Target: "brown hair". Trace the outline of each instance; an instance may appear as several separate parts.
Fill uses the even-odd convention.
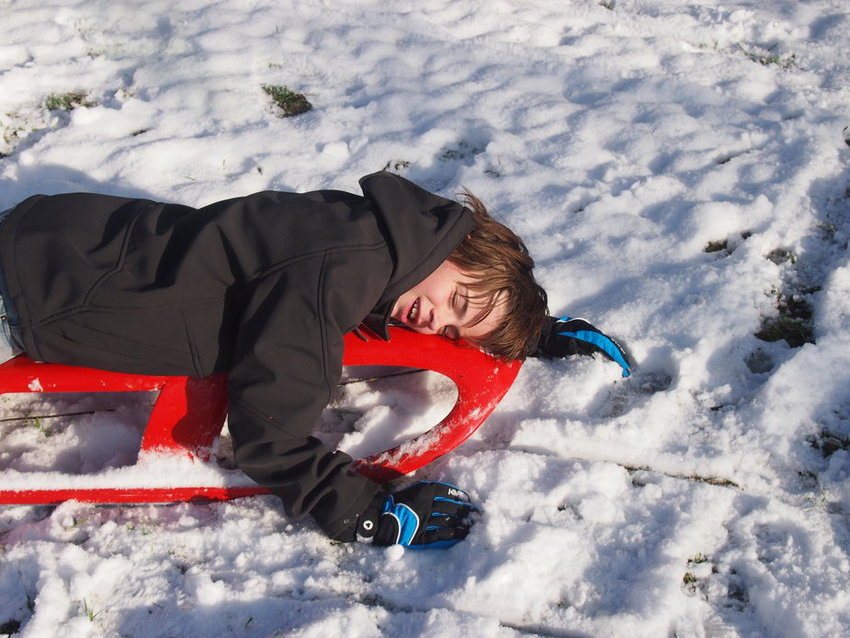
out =
[[[466,190],[462,195],[463,203],[472,213],[477,225],[447,258],[475,280],[469,286],[471,297],[484,302],[484,309],[473,319],[473,325],[482,322],[498,305],[505,308],[504,318],[501,324],[486,336],[469,340],[482,349],[498,357],[521,360],[531,353],[537,345],[547,312],[547,295],[534,278],[532,271],[534,264],[523,241],[511,230],[491,217],[482,202]]]

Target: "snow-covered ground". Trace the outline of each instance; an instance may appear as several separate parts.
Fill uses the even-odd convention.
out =
[[[0,0],[0,211],[32,193],[89,190],[199,204],[264,189],[357,188],[358,177],[386,167],[448,197],[467,186],[528,241],[555,312],[586,317],[627,344],[640,368],[624,381],[613,363],[592,359],[526,363],[508,396],[472,440],[419,475],[449,480],[468,489],[484,512],[467,541],[447,551],[418,552],[331,543],[308,522],[287,522],[270,496],[212,505],[101,507],[79,504],[0,507],[0,631],[28,637],[391,636],[837,636],[850,634],[850,127],[850,15],[846,0],[427,0],[394,2],[367,0]],[[138,400],[80,397],[77,402],[5,396],[4,417],[96,410],[76,417],[0,421],[0,470],[79,471],[129,463],[144,415]],[[348,388],[335,415],[363,414],[354,429],[427,412],[431,392],[437,402],[451,400],[440,382],[395,380]],[[262,85],[284,85],[306,94],[315,109],[294,118],[278,118]],[[46,99],[76,93],[77,108],[47,110]],[[768,332],[802,339],[802,346],[756,338]]]

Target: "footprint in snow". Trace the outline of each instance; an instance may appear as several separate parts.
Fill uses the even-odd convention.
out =
[[[667,390],[672,385],[672,375],[665,371],[658,371],[635,372],[629,378],[618,381],[614,387],[608,390],[608,398],[603,401],[597,415],[604,418],[611,418],[623,415],[631,410],[653,394]]]

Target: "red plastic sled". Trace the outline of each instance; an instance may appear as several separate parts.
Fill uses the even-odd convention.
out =
[[[463,443],[487,418],[510,387],[520,368],[520,362],[501,362],[472,348],[458,345],[439,337],[422,335],[398,328],[391,328],[391,341],[365,340],[353,334],[346,335],[343,364],[347,366],[380,365],[428,369],[449,377],[457,385],[458,397],[455,406],[443,420],[426,432],[396,447],[356,461],[357,470],[375,480],[384,482],[414,471]],[[36,363],[23,356],[0,365],[0,393],[159,391],[141,442],[138,465],[165,459],[191,459],[209,466],[210,449],[221,430],[227,409],[224,375],[206,378],[134,375],[64,365]],[[168,502],[199,499],[219,500],[268,492],[236,471],[237,479],[227,475],[213,485],[160,486],[124,484],[119,473],[117,481],[83,477],[82,483],[54,487],[57,478],[49,473],[34,474],[34,484],[47,474],[44,486],[28,483],[24,489],[10,488],[4,484],[0,490],[0,504],[46,504],[72,500],[95,503]]]

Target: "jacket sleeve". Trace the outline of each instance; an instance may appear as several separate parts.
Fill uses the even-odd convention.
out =
[[[352,469],[352,458],[345,453],[330,451],[311,434],[341,375],[343,340],[339,317],[364,312],[347,300],[342,304],[330,282],[332,268],[326,255],[316,255],[267,274],[253,284],[238,334],[228,387],[230,403],[229,426],[234,442],[236,463],[243,472],[281,498],[287,515],[297,518],[309,514],[332,539],[354,541],[358,515],[366,509],[381,487]]]

